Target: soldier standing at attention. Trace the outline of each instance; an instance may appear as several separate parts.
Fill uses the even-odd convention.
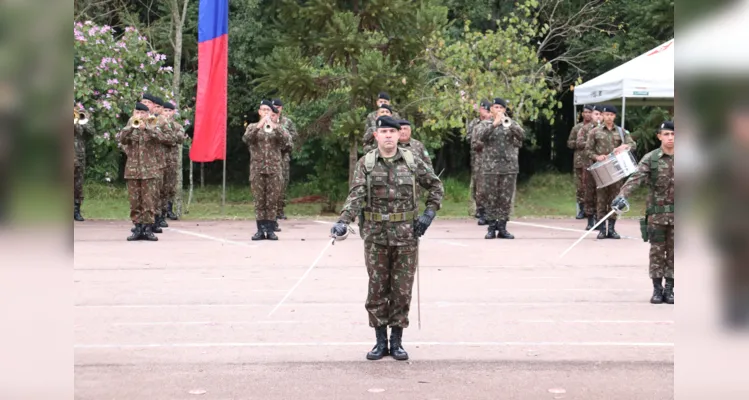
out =
[[[483,199],[483,178],[480,167],[480,163],[476,152],[471,146],[470,151],[471,180],[470,184],[471,198],[474,204],[475,216],[478,220],[478,226],[486,225],[485,201]],[[491,104],[487,99],[482,99],[480,103],[479,112],[479,118],[475,118],[468,123],[467,128],[466,139],[470,147],[475,129],[480,122],[491,118]]]
[[[654,304],[666,303],[674,305],[674,234],[675,230],[674,205],[674,122],[666,121],[660,127],[657,136],[661,143],[661,147],[645,155],[640,162],[637,171],[631,175],[611,204],[612,208],[623,209],[628,205],[627,200],[632,191],[644,183],[649,184],[649,194],[643,228],[643,238],[651,243],[649,262],[649,275],[653,283],[654,291],[650,302]],[[665,277],[665,290],[662,284]]]
[[[597,187],[596,182],[591,172],[587,170],[594,162],[590,160],[585,151],[583,151],[584,173],[584,206],[585,214],[588,220],[586,230],[590,230],[597,222],[596,201],[597,203]],[[594,129],[601,126],[601,112],[602,106],[598,105],[593,107],[591,114],[591,121],[582,127],[578,136],[578,144],[584,148],[587,142],[587,138]]]
[[[173,212],[173,201],[176,195],[178,173],[182,173],[178,169],[178,161],[182,154],[182,145],[185,139],[185,131],[183,127],[174,120],[174,116],[176,107],[171,101],[164,104],[164,115],[166,122],[170,125],[173,139],[173,145],[166,147],[166,170],[164,176],[164,182],[165,194],[162,203],[162,220],[165,215],[169,218],[176,221],[177,217]]]
[[[292,120],[283,113],[283,102],[279,99],[272,99],[272,105],[279,111],[280,119],[280,125],[282,125],[291,138],[292,144],[292,148],[282,153],[283,158],[282,171],[284,187],[283,188],[283,193],[279,202],[279,208],[276,219],[286,219],[285,213],[284,211],[287,200],[287,192],[290,180],[290,160],[293,149],[294,140],[297,138],[297,132],[296,127]]]
[[[603,124],[588,134],[585,150],[586,154],[591,161],[605,161],[610,154],[618,154],[624,151],[631,151],[636,149],[636,145],[631,136],[614,122],[617,114],[617,108],[611,105],[605,105],[602,109]],[[597,201],[596,208],[599,221],[611,211],[610,205],[624,183],[620,181],[597,190]],[[620,235],[615,230],[617,215],[616,212],[599,226],[598,240],[607,238],[620,239]]]
[[[376,129],[373,125],[373,127],[367,128],[367,132],[364,137],[363,141],[364,145],[363,148],[365,154],[377,147],[373,135]],[[391,107],[387,104],[382,104],[376,111],[376,118],[384,116],[391,116],[394,120],[398,121],[400,119],[394,115]]]
[[[525,134],[523,128],[513,120],[506,116],[506,101],[500,98],[495,98],[491,110],[493,120],[482,121],[475,129],[472,147],[480,155],[480,159],[487,204],[488,232],[485,239],[493,239],[497,237],[505,239],[515,239],[506,229],[509,218],[515,193],[517,176],[519,172],[518,153],[522,146]]]
[[[400,129],[399,131],[400,135],[398,145],[403,148],[410,150],[416,157],[420,158],[431,168],[433,168],[429,154],[423,143],[416,139],[412,138],[412,131],[410,121],[403,119],[398,121],[400,125]]]
[[[402,329],[409,327],[409,313],[413,282],[418,262],[418,238],[424,234],[439,210],[444,192],[443,185],[432,169],[423,161],[408,150],[398,147],[400,125],[395,119],[385,116],[378,118],[375,134],[377,148],[368,153],[357,162],[348,197],[341,212],[339,220],[330,231],[334,236],[344,236],[347,232],[347,227],[361,211],[360,234],[364,240],[365,261],[369,277],[368,294],[365,307],[369,315],[369,325],[375,329],[376,344],[365,358],[375,361],[389,354],[397,360],[405,360],[409,357],[402,345]],[[416,183],[428,190],[425,213],[417,218]],[[389,350],[387,330],[388,324],[391,328]]]
[[[166,168],[166,147],[171,143],[172,135],[171,128],[166,124],[164,119],[161,115],[163,110],[164,103],[162,99],[149,93],[144,93],[140,102],[148,107],[150,113],[157,118],[156,122],[160,131],[166,135],[168,140],[159,145],[157,161],[161,173],[158,179],[158,190],[159,194],[156,200],[155,208],[154,223],[151,230],[155,233],[162,233],[162,227],[169,227],[165,220],[163,222],[161,213],[164,190],[164,176]]]
[[[574,164],[573,164],[576,187],[577,213],[576,219],[585,219],[585,214],[584,202],[585,198],[585,177],[587,164],[584,153],[585,147],[585,140],[583,127],[591,122],[593,105],[585,105],[582,113],[583,121],[575,125],[572,129],[567,143],[569,148],[574,150]]]
[[[127,184],[130,206],[130,218],[135,226],[127,240],[130,241],[143,239],[151,241],[158,240],[152,231],[157,202],[160,194],[159,183],[162,172],[161,167],[161,143],[168,142],[169,138],[160,130],[156,122],[149,120],[148,107],[141,103],[136,103],[133,117],[128,122],[125,128],[118,133],[116,137],[118,141],[126,150],[127,160],[124,174]]]
[[[400,116],[392,111],[390,97],[387,92],[380,92],[376,101],[377,109],[369,114],[368,115],[365,122],[365,133],[363,140],[364,152],[366,153],[377,147],[374,140],[373,134],[376,129],[376,119],[383,115],[389,115],[396,119],[400,119]],[[380,112],[380,107],[387,104],[390,114],[384,114]]]
[[[83,188],[85,175],[86,157],[86,141],[93,137],[94,133],[90,119],[85,117],[81,119],[74,117],[74,150],[75,154],[74,163],[74,221],[85,221],[79,212],[84,198]],[[79,112],[74,110],[75,114]]]
[[[283,187],[282,166],[282,152],[291,149],[291,137],[279,123],[279,116],[278,111],[269,100],[262,100],[258,111],[261,120],[257,123],[248,125],[242,140],[248,147],[251,154],[250,167],[250,180],[254,201],[257,229],[257,233],[252,236],[252,240],[279,240],[274,232],[275,222],[279,202]]]

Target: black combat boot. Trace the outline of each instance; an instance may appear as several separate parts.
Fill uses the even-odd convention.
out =
[[[285,220],[287,219],[287,215],[286,217],[284,210],[281,210],[280,214],[277,217],[277,219]]]
[[[483,226],[488,224],[488,220],[487,222],[485,211],[484,213],[483,208],[478,215],[478,219],[477,223],[479,226]]]
[[[79,201],[75,201],[74,204],[74,220],[79,222],[84,221],[84,218],[81,216],[80,211],[81,202]]]
[[[266,237],[266,239],[271,240],[278,240],[278,236],[274,233],[274,229],[275,221],[271,220],[268,220],[264,221],[264,230]]]
[[[663,292],[663,301],[668,304],[674,304],[674,291],[673,293],[674,285],[674,278],[665,278],[666,281],[665,288]]]
[[[597,222],[595,215],[590,215],[592,216],[588,216],[588,224],[586,227],[586,231],[587,231],[593,228]]]
[[[653,289],[653,294],[650,301],[651,304],[659,304],[663,303],[664,297],[664,290],[662,284],[662,278],[652,278],[653,285],[654,291]]]
[[[515,237],[510,233],[506,230],[507,222],[508,221],[499,221],[497,228],[498,232],[497,237],[503,239],[514,239]]]
[[[597,239],[605,239],[607,236],[607,230],[606,226],[607,222],[610,223],[610,221],[603,221],[598,227],[599,232],[597,236]]]
[[[273,221],[270,222],[272,222],[273,232],[280,232],[282,231],[280,227],[279,228],[278,219],[280,217],[277,217],[277,219]]]
[[[367,353],[366,358],[369,360],[378,360],[389,354],[388,349],[387,326],[383,326],[375,328],[376,338],[376,343],[370,352]]]
[[[608,229],[607,238],[617,239],[621,239],[620,235],[615,231],[615,226],[616,220],[609,220],[608,223]]]
[[[402,339],[403,327],[391,327],[390,346],[390,353],[394,359],[399,360],[408,360],[408,353],[403,349],[402,344]]]
[[[143,232],[143,225],[141,224],[135,224],[134,228],[131,229],[132,234],[131,235],[127,237],[127,241],[132,241],[141,240],[141,236]]]
[[[258,220],[256,221],[258,232],[251,237],[251,240],[255,241],[260,240],[264,240],[265,236],[263,228],[262,221]]]
[[[497,228],[497,221],[489,221],[488,224],[488,229],[487,227],[488,232],[485,236],[485,239],[494,239],[496,238],[496,234],[495,232]]]
[[[145,225],[145,228],[141,236],[144,240],[151,241],[158,241],[158,238],[154,234],[152,230],[153,229],[153,225]]]
[[[155,215],[154,218],[154,222],[155,223],[151,224],[151,231],[154,233],[162,233],[163,231],[160,226],[160,215]]]
[[[170,200],[167,204],[167,218],[171,219],[172,220],[178,220],[178,218],[176,214],[174,214],[173,209],[173,204]]]
[[[168,223],[166,221],[167,210],[165,209],[163,209],[161,214],[160,214],[158,222],[158,226],[162,228],[166,228],[168,227]]]
[[[584,207],[583,203],[578,203],[578,212],[576,218],[577,219],[584,219],[585,217],[584,211]]]

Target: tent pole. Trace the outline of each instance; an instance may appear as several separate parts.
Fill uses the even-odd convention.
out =
[[[626,97],[623,96],[622,99],[622,112],[621,125],[622,129],[626,131],[625,124],[626,103]]]

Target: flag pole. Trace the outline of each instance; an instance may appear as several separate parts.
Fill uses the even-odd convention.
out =
[[[226,186],[226,157],[225,155],[223,162],[222,193],[221,214],[223,215],[225,210],[225,206]]]

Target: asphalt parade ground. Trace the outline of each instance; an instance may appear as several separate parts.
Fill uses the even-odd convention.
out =
[[[640,239],[638,220],[622,220],[616,225],[622,240],[597,240],[592,233],[561,260],[558,256],[583,233],[584,219],[526,219],[508,224],[516,240],[483,240],[486,230],[471,220],[446,220],[437,218],[420,243],[419,296],[415,286],[410,315],[411,325],[404,332],[404,347],[409,353],[410,361],[364,359],[376,340],[363,305],[368,291],[362,239],[355,234],[330,246],[331,221],[283,220],[279,241],[251,242],[255,221],[170,221],[157,242],[127,242],[129,222],[89,221],[75,224],[74,301],[75,331],[75,398],[80,399],[513,399],[670,399],[674,389],[674,305],[650,305],[652,287],[646,271],[649,245]],[[418,323],[417,297],[420,297],[421,329]]]

